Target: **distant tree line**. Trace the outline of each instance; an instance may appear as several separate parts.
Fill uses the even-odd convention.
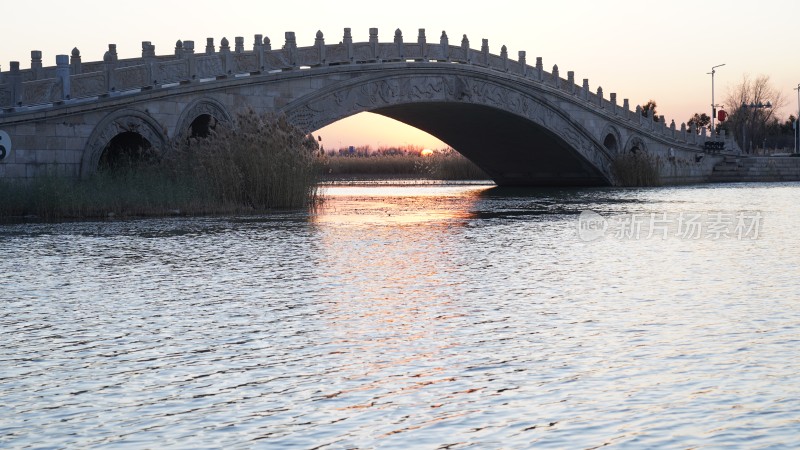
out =
[[[787,104],[787,99],[780,90],[774,87],[768,75],[760,75],[754,78],[749,75],[743,75],[742,81],[729,90],[725,99],[726,120],[714,123],[718,134],[723,130],[735,139],[741,149],[746,153],[755,153],[769,149],[778,149],[793,150],[796,137],[800,131],[795,128],[796,115],[792,114],[787,118],[778,117],[777,112]],[[702,127],[711,127],[711,117],[705,113],[695,113],[685,122],[689,130],[694,123],[697,133],[700,133]],[[652,109],[654,117],[658,120],[658,115],[655,114],[656,102],[651,99],[642,106],[642,113],[646,118]]]

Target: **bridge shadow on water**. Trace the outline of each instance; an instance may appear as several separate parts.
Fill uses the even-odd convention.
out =
[[[565,216],[576,216],[587,210],[610,214],[644,205],[649,202],[643,194],[651,189],[597,188],[577,187],[573,188],[557,187],[513,187],[495,186],[476,193],[475,216],[482,219],[501,218],[513,218]]]

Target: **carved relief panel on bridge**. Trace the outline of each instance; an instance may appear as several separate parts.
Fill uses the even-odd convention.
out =
[[[379,57],[381,60],[388,61],[398,60],[401,59],[401,55],[399,54],[397,45],[393,44],[380,44],[379,49]]]
[[[149,67],[145,65],[139,65],[115,70],[115,77],[118,90],[123,90],[139,88],[150,85],[152,81],[149,75]]]
[[[247,73],[258,72],[260,69],[258,63],[258,56],[255,54],[234,54],[232,58],[233,64],[233,73]]]
[[[289,68],[292,67],[283,51],[271,51],[266,53],[265,54],[265,70],[269,71],[270,70]]]
[[[12,96],[10,90],[1,86],[0,87],[0,107],[10,107],[13,102]]]
[[[215,54],[215,55],[196,57],[196,69],[198,78],[213,78],[224,74],[223,63],[219,56]]]
[[[423,56],[422,48],[419,44],[415,43],[411,44],[404,44],[405,59],[416,59],[414,60],[422,59],[424,55]]]
[[[368,44],[354,44],[354,57],[357,62],[361,62],[373,60],[375,59],[371,46]]]
[[[315,66],[320,64],[321,60],[318,48],[314,47],[309,48],[301,48],[297,50],[297,66]]]
[[[92,73],[86,73],[79,75],[71,76],[71,94],[73,98],[77,98],[90,97],[100,95],[106,92],[106,74],[103,72],[96,72]]]
[[[61,99],[61,79],[44,79],[46,80],[33,81],[22,84],[22,90],[21,101],[25,104],[33,105],[51,103]]]
[[[165,84],[177,82],[189,79],[188,66],[187,62],[184,60],[179,60],[175,61],[172,61],[160,63],[157,66],[158,77],[157,79],[159,83],[163,83]]]
[[[327,61],[332,64],[339,63],[347,63],[349,62],[347,50],[346,45],[330,45],[326,46],[326,53]]]

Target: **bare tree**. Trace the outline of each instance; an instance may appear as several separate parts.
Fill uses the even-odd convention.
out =
[[[769,76],[763,74],[751,79],[749,74],[744,74],[741,83],[729,90],[725,101],[730,111],[729,118],[725,126],[729,132],[733,133],[742,150],[748,153],[766,138],[769,126],[776,118],[776,110],[786,105],[786,99],[782,93],[771,84]]]

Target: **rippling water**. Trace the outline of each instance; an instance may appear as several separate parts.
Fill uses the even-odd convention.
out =
[[[0,226],[0,447],[30,447],[499,448],[595,448],[608,445],[623,448],[793,448],[800,441],[800,254],[800,184],[771,184],[623,190],[508,190],[485,186],[333,186],[326,189],[327,203],[317,211],[236,218],[187,218]],[[631,217],[660,217],[672,223],[669,233],[618,233],[610,227],[599,240],[583,239],[577,223],[587,209],[614,224]],[[708,232],[719,215],[758,218],[742,237],[733,227],[723,235]],[[698,237],[679,236],[679,217],[696,213],[705,228]]]

